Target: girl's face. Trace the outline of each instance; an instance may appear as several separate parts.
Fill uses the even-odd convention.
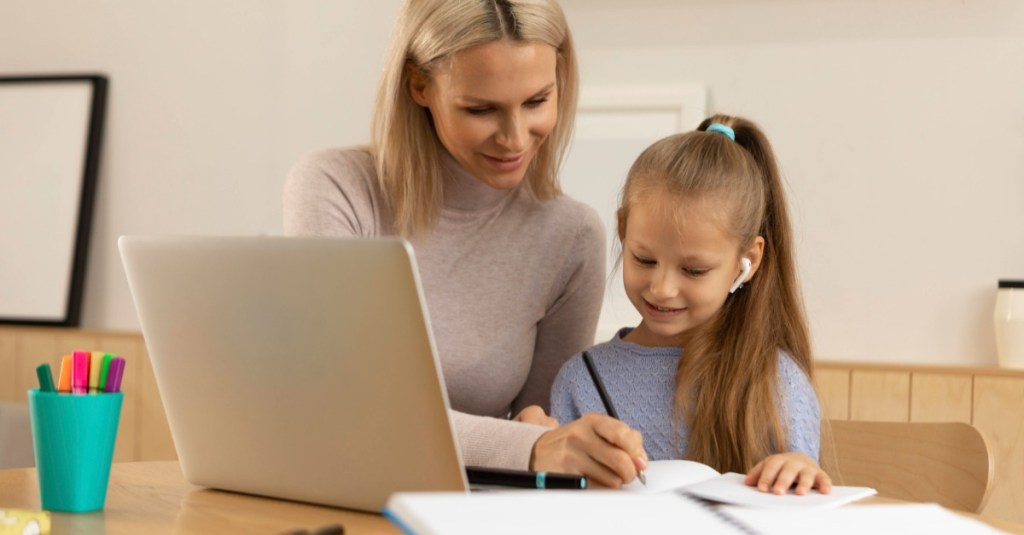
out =
[[[633,201],[629,210],[623,241],[623,277],[626,294],[643,319],[641,323],[628,337],[629,341],[648,346],[685,346],[693,329],[713,318],[730,294],[728,290],[741,271],[740,258],[747,257],[752,261],[752,269],[746,280],[757,270],[763,249],[763,239],[758,236],[752,249],[741,254],[739,241],[726,232],[719,200],[680,199],[664,192],[660,195],[646,195]]]
[[[411,75],[410,90],[414,102],[430,110],[438,137],[446,149],[464,169],[481,181],[497,189],[511,189],[521,182],[531,161],[554,127],[557,119],[556,52],[552,46],[542,43],[499,40],[455,53],[448,65],[428,80]]]

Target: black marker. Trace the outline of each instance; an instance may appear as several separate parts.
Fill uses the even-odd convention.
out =
[[[587,480],[585,476],[550,472],[538,472],[493,468],[487,468],[471,466],[466,466],[467,479],[471,484],[543,489],[563,489],[582,490],[587,488]]]
[[[605,408],[607,415],[613,418],[619,419],[616,411],[589,354],[584,350],[582,356],[585,364],[598,392],[600,398]],[[646,487],[646,479],[644,471],[641,469],[638,473],[638,478]]]

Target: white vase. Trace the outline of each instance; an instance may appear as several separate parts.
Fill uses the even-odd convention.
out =
[[[1000,279],[998,287],[994,316],[994,320],[998,360],[1000,367],[1024,369],[1024,280],[1018,279]]]

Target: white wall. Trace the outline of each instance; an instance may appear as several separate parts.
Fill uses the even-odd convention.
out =
[[[697,83],[708,88],[711,110],[748,115],[762,124],[774,142],[791,187],[804,289],[818,353],[824,358],[981,365],[995,363],[991,316],[997,277],[1024,277],[1024,112],[1024,4],[1016,0],[631,0],[562,0],[579,44],[585,86],[600,87]],[[84,326],[133,329],[138,326],[115,249],[120,234],[251,234],[280,232],[280,189],[289,165],[305,150],[366,141],[373,90],[399,1],[208,1],[148,2],[112,0],[90,2],[9,0],[0,5],[0,74],[100,71],[110,76],[111,88],[83,316]]]

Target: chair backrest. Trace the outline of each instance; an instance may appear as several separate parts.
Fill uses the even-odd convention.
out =
[[[0,402],[0,469],[32,467],[34,463],[34,454],[28,406],[24,403]]]
[[[822,466],[836,484],[874,487],[881,496],[917,502],[933,502],[949,508],[977,513],[986,503],[993,475],[993,459],[985,439],[977,429],[966,423],[881,422],[829,420],[823,425],[821,458]]]

